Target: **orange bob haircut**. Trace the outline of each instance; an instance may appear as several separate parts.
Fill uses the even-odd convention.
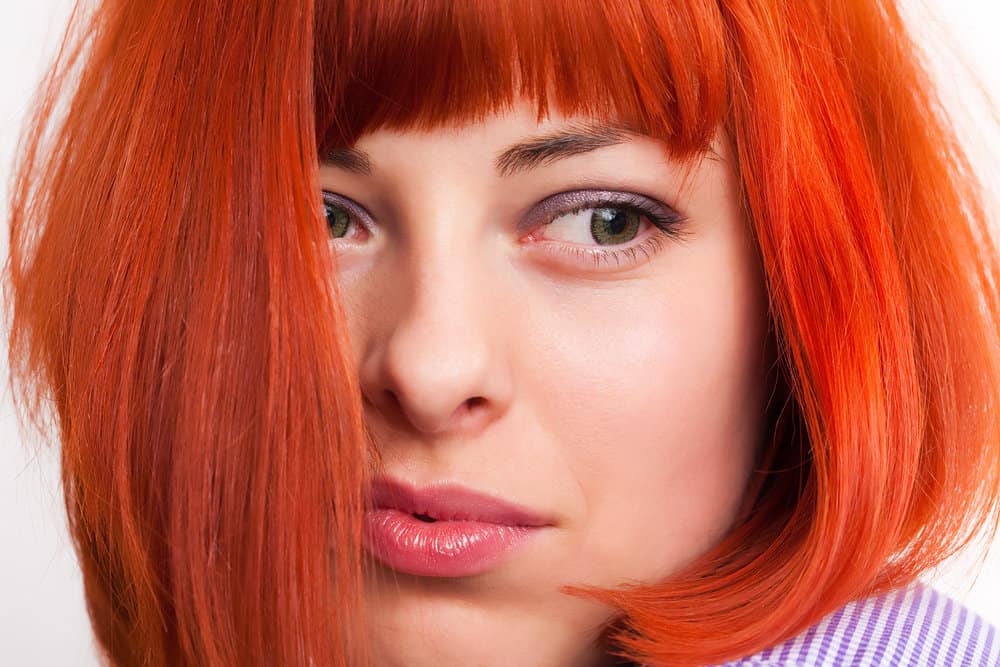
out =
[[[10,364],[19,402],[37,428],[54,407],[70,528],[82,569],[89,613],[100,647],[113,665],[362,665],[371,659],[360,609],[364,570],[360,522],[374,446],[366,425],[319,197],[318,156],[377,128],[413,128],[476,120],[522,96],[548,108],[626,122],[662,140],[677,160],[698,156],[719,127],[734,141],[744,203],[765,272],[779,368],[766,441],[743,512],[724,541],[667,581],[602,590],[581,585],[564,591],[604,601],[619,612],[603,636],[616,653],[643,663],[697,665],[737,658],[789,637],[849,600],[906,584],[997,523],[1000,482],[1000,253],[974,176],[895,4],[889,0],[466,0],[448,3],[389,0],[160,0],[104,0],[92,15],[77,10],[59,56],[40,90],[17,164],[5,281],[10,321]]]

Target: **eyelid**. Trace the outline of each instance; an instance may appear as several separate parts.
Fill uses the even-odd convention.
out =
[[[351,199],[342,195],[323,189],[322,194],[323,204],[332,204],[347,209],[363,225],[370,231],[371,227],[372,216],[365,207]]]

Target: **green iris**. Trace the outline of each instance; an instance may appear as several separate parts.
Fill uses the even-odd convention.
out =
[[[636,211],[622,208],[594,208],[591,217],[591,232],[595,240],[604,245],[612,245],[624,243],[634,238],[639,228],[641,215]]]
[[[351,221],[350,215],[345,209],[329,203],[324,203],[326,217],[331,234],[335,238],[340,238],[346,233]]]

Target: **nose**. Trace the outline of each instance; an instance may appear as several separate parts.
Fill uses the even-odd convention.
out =
[[[392,426],[436,438],[458,435],[469,436],[483,429],[506,411],[510,403],[511,383],[503,348],[504,328],[500,320],[507,316],[499,302],[497,285],[480,263],[455,251],[440,250],[440,245],[433,252],[392,268],[392,280],[382,283],[379,313],[359,367],[362,393]],[[450,246],[469,247],[467,242]]]

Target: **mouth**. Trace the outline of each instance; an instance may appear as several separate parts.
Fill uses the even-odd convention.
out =
[[[517,504],[451,484],[417,488],[390,478],[379,478],[373,485],[373,504],[366,513],[364,540],[367,551],[384,565],[398,572],[428,577],[460,577],[482,574],[496,567],[542,532],[542,528],[553,525],[552,521]]]

